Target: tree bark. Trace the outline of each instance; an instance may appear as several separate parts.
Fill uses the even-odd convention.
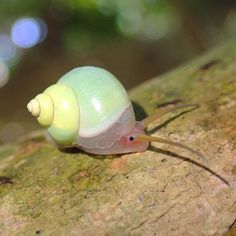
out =
[[[0,146],[0,235],[7,235],[123,235],[197,235],[221,235],[234,226],[236,215],[236,74],[236,46],[234,40],[191,62],[161,77],[152,79],[130,91],[130,95],[134,102],[150,114],[161,108],[172,106],[178,101],[185,103],[199,103],[200,108],[189,111],[185,109],[162,117],[148,127],[148,132],[156,136],[183,143],[199,151],[206,157],[207,161],[202,160],[193,154],[179,148],[163,144],[155,144],[143,153],[128,154],[120,156],[93,156],[82,152],[72,153],[65,153],[58,150],[45,140],[30,138],[22,142]],[[140,108],[136,117],[141,117]]]

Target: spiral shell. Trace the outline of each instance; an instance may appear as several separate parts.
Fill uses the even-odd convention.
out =
[[[48,128],[48,132],[54,141],[60,145],[78,145],[87,148],[105,148],[110,146],[123,135],[132,130],[135,124],[135,118],[131,102],[124,88],[118,80],[109,72],[100,68],[87,66],[73,69],[60,78],[58,82],[50,87],[30,101],[27,106],[29,111],[35,116],[41,125]]]

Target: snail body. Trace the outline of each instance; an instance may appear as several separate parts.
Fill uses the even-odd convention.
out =
[[[204,158],[200,153],[183,144],[151,136],[145,135],[145,128],[151,123],[161,116],[176,109],[192,106],[197,107],[196,105],[181,105],[171,108],[159,113],[155,113],[140,121],[135,121],[135,116],[132,104],[122,84],[110,72],[98,67],[87,66],[76,68],[67,73],[60,78],[57,83],[50,86],[42,93],[38,95],[28,103],[27,107],[30,113],[37,118],[38,122],[44,127],[46,127],[51,138],[60,148],[73,147],[77,147],[89,153],[105,155],[112,154],[119,154],[145,151],[148,147],[150,142],[155,142],[164,143],[184,148],[202,158]]]

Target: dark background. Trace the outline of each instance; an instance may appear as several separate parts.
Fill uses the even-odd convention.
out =
[[[66,72],[77,66],[92,65],[103,67],[118,77],[127,89],[147,80],[172,68],[208,50],[234,35],[236,31],[236,0],[230,0],[99,0],[70,0],[66,1],[60,0],[0,0],[0,118],[0,143],[13,141],[19,136],[39,127],[36,121],[26,110],[26,105],[29,100],[56,81]],[[27,39],[32,40],[36,24],[41,35],[29,43]],[[20,30],[16,26],[19,22],[23,23]],[[32,25],[24,24],[25,20]],[[18,29],[14,35],[14,29]]]

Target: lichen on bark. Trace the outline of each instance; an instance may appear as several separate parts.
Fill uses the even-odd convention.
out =
[[[179,115],[180,112],[167,115],[150,125],[148,131],[157,136],[184,143],[201,152],[209,159],[206,163],[187,151],[174,147],[162,144],[153,144],[154,147],[142,153],[128,154],[120,156],[98,157],[81,152],[77,153],[65,153],[58,150],[52,145],[46,141],[29,139],[21,143],[2,145],[0,151],[0,235],[32,235],[36,234],[49,235],[221,235],[231,227],[236,217],[236,119],[236,47],[233,41],[161,77],[152,79],[130,91],[130,95],[133,101],[141,106],[149,114],[156,111],[161,104],[167,105],[173,101],[180,100],[185,103],[200,103],[200,108]],[[230,187],[213,173],[191,162],[185,158],[195,159],[199,164],[207,165],[211,170],[229,181]]]

